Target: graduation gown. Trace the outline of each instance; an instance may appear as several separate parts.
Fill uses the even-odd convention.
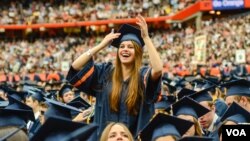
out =
[[[88,94],[96,97],[95,114],[94,118],[94,122],[99,125],[97,132],[97,136],[99,137],[106,126],[109,122],[122,122],[127,125],[130,130],[135,137],[149,121],[154,113],[154,103],[157,99],[161,89],[161,78],[157,81],[150,80],[151,68],[147,67],[143,67],[140,71],[141,83],[143,87],[144,91],[144,100],[140,103],[139,107],[139,112],[137,116],[132,116],[127,114],[127,108],[122,103],[124,96],[121,96],[120,105],[120,113],[114,113],[110,110],[109,99],[109,95],[111,91],[112,84],[111,80],[111,75],[114,67],[113,67],[112,63],[107,63],[95,64],[91,58],[82,70],[78,71],[74,70],[71,66],[67,76],[67,80],[73,85],[84,92]]]
[[[41,124],[39,120],[40,119],[36,119],[32,125],[29,131],[29,138],[33,138],[32,137],[37,131],[41,126]]]

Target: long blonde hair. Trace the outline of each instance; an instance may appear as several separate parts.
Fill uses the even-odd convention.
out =
[[[202,136],[202,129],[197,119],[193,117],[193,120],[195,128],[195,135],[198,136]]]
[[[130,78],[129,84],[129,88],[126,100],[126,105],[128,109],[128,113],[133,115],[137,115],[138,113],[140,102],[142,101],[143,97],[143,91],[142,84],[140,78],[140,74],[139,74],[142,63],[142,59],[143,51],[142,49],[136,42],[132,41],[135,51],[135,59],[133,67],[130,73],[131,73]],[[122,75],[122,71],[121,62],[117,52],[116,68],[115,66],[114,71],[112,77],[112,91],[110,97],[110,106],[112,111],[117,112],[118,112],[119,108],[120,95],[122,87],[122,83],[123,79],[121,73]]]
[[[122,126],[126,133],[127,133],[129,141],[134,141],[133,137],[131,133],[127,127],[122,123],[120,123],[110,122],[105,128],[102,133],[100,139],[100,141],[107,141],[108,140],[108,136],[111,129],[114,125],[117,125]]]

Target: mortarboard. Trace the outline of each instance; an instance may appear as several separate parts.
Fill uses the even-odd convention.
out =
[[[38,90],[34,90],[36,89],[32,90],[29,90],[27,91],[28,93],[27,97],[32,97],[36,99],[36,100],[40,102],[44,101],[44,95],[42,91]]]
[[[188,136],[184,137],[177,141],[213,141],[213,138],[209,137],[201,136],[203,137],[199,136]]]
[[[68,105],[65,104],[57,101],[46,98],[45,97],[46,101],[47,102],[49,103],[49,107],[47,111],[45,113],[45,117],[47,118],[55,116],[63,117],[66,118],[71,119],[72,115],[71,117],[71,111],[77,112],[79,113],[82,111],[72,106]]]
[[[44,125],[41,126],[31,139],[31,141],[53,141],[60,140],[65,137],[69,134],[77,129],[88,125],[83,123],[78,122],[74,122],[70,120],[63,118],[55,117],[51,117],[49,118],[48,118],[44,124]]]
[[[193,122],[192,122],[178,118],[174,116],[166,115],[167,114],[158,113],[144,128],[139,134],[139,137],[142,141],[147,140],[153,141],[157,138],[163,136],[171,135],[180,138],[193,124]]]
[[[84,141],[91,141],[94,139],[90,138],[94,136],[98,127],[99,126],[95,123],[90,123],[92,124],[89,124],[76,130],[69,134],[64,138],[60,141],[71,141],[75,140],[74,141],[78,140],[81,141],[79,140]]]
[[[198,102],[207,101],[213,101],[213,99],[211,95],[209,93],[210,90],[215,89],[215,85],[212,86],[197,92],[189,96],[191,98]]]
[[[47,98],[55,100],[57,99],[57,92],[60,90],[48,90],[45,96]]]
[[[14,110],[20,109],[25,110],[32,111],[32,108],[22,102],[15,98],[9,95],[8,94],[9,105],[5,108],[12,109],[16,109]]]
[[[68,84],[64,84],[59,91],[59,96],[61,97],[66,93],[70,91],[72,91],[73,87],[72,85]]]
[[[208,85],[208,87],[212,85],[219,85],[220,83],[220,81],[218,77],[214,76],[208,76],[203,79],[208,83],[205,85]]]
[[[175,82],[171,82],[171,83],[175,83],[175,87],[177,87],[177,89],[181,89],[185,87],[188,82],[183,78],[179,78],[181,79],[175,80]]]
[[[180,99],[184,97],[184,96],[188,96],[192,94],[196,93],[196,91],[185,88],[182,88],[177,94],[177,98]]]
[[[198,78],[198,76],[192,75],[185,75],[184,77],[185,81],[190,82],[191,82]]]
[[[164,83],[166,86],[167,84],[168,89],[170,94],[172,94],[178,89],[176,87],[168,83]]]
[[[9,104],[3,109],[10,110],[12,110],[18,113],[18,112],[22,112],[26,113],[24,115],[27,119],[28,122],[28,118],[29,119],[34,121],[35,119],[34,114],[32,108],[20,101],[8,95]]]
[[[176,97],[174,96],[167,96],[163,95],[161,100],[155,103],[155,109],[164,109],[168,112],[171,108],[170,108],[173,103],[176,102]]]
[[[227,92],[226,96],[238,95],[241,96],[248,96],[249,98],[250,94],[250,82],[244,79],[240,79],[242,80],[237,80],[222,84],[221,86],[222,88],[225,87],[227,88]]]
[[[139,45],[142,47],[143,47],[145,43],[144,42],[144,41],[141,36],[141,30],[134,26],[127,24],[123,24],[117,32],[122,34],[117,38],[112,41],[111,45],[117,48],[119,48],[120,43],[124,41],[128,41],[130,40],[134,41]]]
[[[241,123],[249,123],[250,121],[250,113],[239,105],[237,103],[233,102],[231,105],[226,111],[223,115],[220,120],[223,122],[223,121],[227,120],[232,121],[238,124]]]
[[[27,124],[28,120],[33,120],[34,122],[35,118],[32,109],[30,107],[10,96],[8,96],[9,101],[9,105],[4,108],[5,109],[0,109],[0,121],[4,121],[5,122],[0,122],[0,126],[20,126],[26,124]]]
[[[75,107],[79,109],[88,109],[88,108],[92,106],[89,104],[89,103],[79,96],[78,96],[72,100],[68,103],[67,104],[71,106]]]
[[[191,82],[191,83],[195,90],[197,87],[199,89],[203,89],[204,87],[207,83],[207,82],[202,79],[196,79]]]
[[[13,110],[5,109],[0,109],[0,127],[11,126],[19,126],[26,125],[28,121],[27,115],[26,117],[27,112],[26,110],[18,109],[17,111]],[[31,119],[34,117],[29,118]]]
[[[172,105],[173,111],[173,115],[177,116],[180,115],[191,115],[197,119],[202,116],[209,112],[209,109],[206,108],[195,101],[188,97],[184,97]]]
[[[22,91],[8,91],[7,94],[12,96],[14,98],[20,101],[25,101],[25,99],[28,94],[28,92]]]

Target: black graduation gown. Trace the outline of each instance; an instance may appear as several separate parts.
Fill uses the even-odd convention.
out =
[[[41,126],[41,124],[39,120],[40,119],[36,119],[32,125],[29,131],[29,138],[31,138],[37,131]]]
[[[71,66],[67,76],[67,80],[73,85],[84,92],[88,94],[96,97],[95,114],[94,118],[94,122],[99,125],[97,132],[98,139],[102,132],[102,131],[109,122],[120,122],[118,118],[114,118],[114,113],[110,112],[109,100],[109,96],[111,85],[110,75],[112,74],[113,67],[112,63],[108,63],[94,64],[92,58],[85,66],[82,70],[78,71],[74,70]],[[149,121],[154,113],[154,103],[157,99],[161,89],[161,78],[157,81],[152,81],[149,77],[151,73],[151,68],[147,67],[144,67],[140,69],[141,81],[144,87],[144,100],[141,102],[139,112],[136,117],[132,117],[133,123],[129,120],[131,119],[130,115],[123,115],[122,119],[127,119],[126,124],[129,127],[133,127],[133,129],[130,129],[134,136],[138,135],[138,134]],[[115,116],[119,118],[119,115]]]

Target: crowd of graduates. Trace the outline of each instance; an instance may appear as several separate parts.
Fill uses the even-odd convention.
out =
[[[198,75],[196,76],[187,76],[179,80],[170,80],[164,77],[162,79],[162,87],[161,92],[155,105],[155,114],[138,135],[132,135],[128,129],[123,129],[127,137],[131,134],[133,140],[156,140],[161,137],[165,137],[169,136],[174,140],[193,138],[197,140],[202,140],[205,136],[204,140],[219,140],[221,133],[221,127],[224,125],[233,125],[246,123],[250,123],[250,103],[249,99],[250,93],[250,82],[245,79],[240,79],[234,78],[230,80],[222,82],[208,77],[206,78]],[[17,87],[12,87],[5,83],[1,83],[0,88],[0,117],[1,121],[0,134],[1,139],[5,139],[32,140],[71,140],[75,139],[82,140],[92,140],[95,132],[99,126],[93,120],[95,113],[95,98],[79,90],[67,82],[53,82],[48,83],[43,87],[37,83],[33,83],[27,81]],[[118,123],[113,123],[108,128],[110,132],[112,127]],[[122,128],[128,128],[121,123]],[[105,133],[107,134],[106,128]]]

